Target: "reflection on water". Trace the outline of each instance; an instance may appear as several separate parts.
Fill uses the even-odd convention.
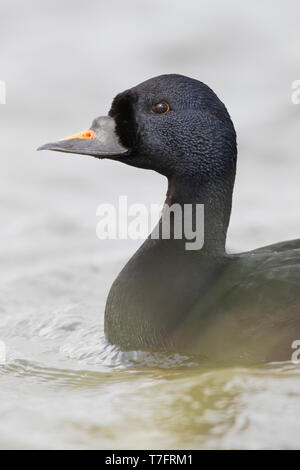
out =
[[[153,1],[149,5],[138,0],[102,2],[91,0],[88,7],[78,0],[72,1],[72,8],[57,0],[46,2],[2,0],[0,19],[0,79],[7,83],[7,104],[0,106],[1,183],[0,188],[1,208],[0,339],[6,343],[7,362],[0,365],[0,447],[50,448],[299,448],[300,368],[289,364],[276,364],[247,368],[208,368],[194,358],[184,356],[121,352],[106,343],[103,334],[103,313],[108,289],[118,272],[137,247],[139,242],[115,241],[100,242],[96,237],[96,207],[103,202],[114,203],[120,195],[127,195],[132,202],[162,204],[166,182],[158,175],[96,159],[34,152],[40,144],[68,135],[90,124],[93,118],[106,112],[115,93],[154,75],[175,72],[199,78],[213,87],[228,106],[237,127],[239,138],[239,166],[229,244],[231,249],[247,249],[284,239],[299,237],[299,108],[290,102],[291,83],[299,77],[299,2],[292,0],[285,6],[281,0],[252,1],[247,7],[237,0],[200,0],[187,8],[179,0]]]

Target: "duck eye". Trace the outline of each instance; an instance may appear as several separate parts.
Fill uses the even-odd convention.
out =
[[[164,102],[160,102],[152,106],[151,111],[152,113],[159,114],[165,114],[169,112],[170,110],[170,106],[167,102],[163,101]]]

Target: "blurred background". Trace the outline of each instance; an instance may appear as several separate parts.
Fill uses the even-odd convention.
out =
[[[300,78],[299,62],[300,36],[299,22],[300,4],[295,0],[254,0],[250,2],[210,0],[154,0],[66,1],[2,0],[0,8],[0,79],[7,83],[6,105],[0,105],[1,184],[0,279],[0,336],[8,346],[8,363],[1,377],[0,435],[3,446],[134,446],[179,446],[182,438],[175,429],[182,418],[191,420],[185,434],[187,446],[242,446],[264,442],[269,446],[268,425],[272,431],[277,421],[265,419],[261,425],[262,410],[258,407],[244,418],[251,427],[243,427],[243,420],[231,427],[237,408],[228,408],[229,415],[208,416],[193,423],[195,407],[184,409],[168,400],[170,389],[161,389],[163,409],[178,417],[170,428],[159,422],[160,408],[153,410],[148,394],[141,406],[147,411],[139,417],[143,430],[150,417],[156,416],[156,431],[150,430],[144,436],[135,420],[136,400],[132,397],[132,416],[127,396],[128,382],[122,382],[114,409],[109,397],[115,394],[114,379],[99,390],[90,376],[99,403],[98,414],[90,413],[88,396],[96,399],[81,375],[74,372],[79,363],[85,371],[89,370],[88,358],[95,361],[104,348],[98,342],[107,290],[124,263],[142,242],[138,241],[101,241],[96,238],[96,208],[101,202],[115,203],[119,195],[128,195],[130,202],[163,203],[167,182],[157,174],[91,158],[46,152],[36,153],[37,146],[88,128],[94,117],[107,113],[114,95],[153,76],[166,73],[180,73],[206,82],[225,103],[235,124],[238,136],[238,167],[228,245],[231,251],[245,250],[282,240],[300,237],[299,208],[300,202],[299,179],[300,164],[299,145],[300,106],[291,103],[292,82]],[[85,393],[71,399],[64,387],[81,384]],[[49,382],[61,385],[53,395],[40,386]],[[288,423],[291,432],[288,443],[294,445],[293,406]],[[222,424],[228,432],[216,437],[213,423]],[[212,377],[228,391],[227,377]],[[129,408],[124,416],[118,412],[123,399]],[[261,406],[264,410],[271,396],[266,392]],[[192,392],[189,399],[199,401],[202,394]],[[279,433],[276,440],[283,445],[287,436]],[[210,387],[206,377],[200,388]],[[265,389],[273,391],[273,385],[268,382]],[[98,422],[106,423],[105,433]],[[23,378],[21,391],[19,377]]]

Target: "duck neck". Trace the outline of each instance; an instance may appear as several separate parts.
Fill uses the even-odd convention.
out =
[[[182,209],[183,214],[188,206],[190,211],[193,215],[193,226],[197,231],[200,230],[204,239],[204,244],[200,252],[215,254],[225,253],[226,236],[231,212],[233,184],[234,184],[235,172],[230,172],[225,181],[220,182],[220,180],[212,181],[212,179],[205,180],[199,175],[174,177],[168,178],[168,189],[165,204],[170,207],[175,204],[180,205]],[[204,205],[204,215],[201,219],[202,226],[199,227],[199,220],[196,219],[197,209],[197,205]],[[195,218],[197,222],[195,225]]]

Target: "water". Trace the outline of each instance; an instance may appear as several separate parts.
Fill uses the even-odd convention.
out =
[[[103,313],[108,289],[119,271],[139,245],[139,241],[99,241],[96,237],[96,208],[100,202],[115,203],[119,195],[127,195],[132,202],[162,203],[166,189],[164,178],[152,173],[90,158],[35,152],[36,146],[86,128],[95,116],[107,112],[112,97],[118,92],[152,76],[168,72],[177,72],[196,77],[212,86],[229,107],[239,135],[239,166],[228,246],[232,250],[244,250],[281,240],[299,237],[299,108],[291,103],[291,82],[299,78],[298,57],[300,37],[298,21],[300,7],[296,1],[257,1],[246,7],[237,1],[196,1],[187,9],[178,1],[151,1],[151,6],[139,1],[83,2],[27,2],[2,0],[0,9],[0,77],[7,85],[7,105],[0,105],[1,178],[0,193],[1,206],[0,339],[6,343],[7,359],[0,367],[0,447],[13,448],[299,448],[300,369],[291,363],[269,364],[248,368],[206,368],[191,357],[138,353],[122,353],[106,343],[103,332]]]

